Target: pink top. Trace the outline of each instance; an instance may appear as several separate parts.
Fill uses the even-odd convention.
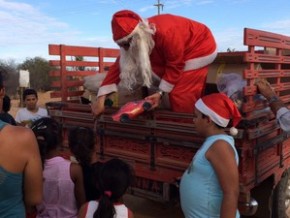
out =
[[[44,181],[43,186],[43,200],[41,204],[37,206],[37,218],[49,218],[47,217],[56,218],[72,218],[77,217],[78,210],[76,201],[74,193],[74,183],[71,179],[70,172],[70,166],[71,162],[61,157],[55,157],[45,161],[44,169],[43,174]]]

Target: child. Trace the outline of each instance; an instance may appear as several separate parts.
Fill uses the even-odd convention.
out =
[[[100,195],[98,177],[99,173],[102,163],[98,161],[97,154],[96,155],[95,137],[96,137],[93,130],[89,128],[81,127],[76,127],[69,130],[68,143],[71,151],[81,166],[83,171],[83,178],[86,197],[86,201],[94,200],[99,199]]]
[[[231,118],[232,120],[232,125],[236,126],[240,120],[241,116],[236,106],[225,94],[217,93],[205,96],[198,100],[195,105],[195,125],[197,133],[205,137],[205,141],[194,157],[188,168],[183,175],[180,184],[180,197],[182,210],[186,218],[201,217],[209,217],[213,218],[228,217],[234,218],[240,216],[237,210],[239,190],[238,155],[234,145],[234,138],[225,132],[225,127],[227,127]],[[231,134],[237,133],[237,129],[232,127],[230,130]]]
[[[112,159],[105,163],[100,172],[100,190],[101,196],[98,201],[90,201],[81,207],[78,218],[133,218],[133,213],[124,204],[122,198],[131,184],[132,180],[132,172],[131,168],[128,164],[123,161],[119,159]]]
[[[22,96],[25,107],[18,110],[16,114],[15,120],[17,124],[21,126],[30,127],[31,123],[42,117],[46,117],[48,116],[48,112],[45,108],[39,107],[37,103],[38,101],[38,95],[36,91],[37,90],[32,89],[28,88],[30,89],[25,89],[23,92],[23,96]]]
[[[43,173],[44,186],[43,187],[43,200],[41,204],[37,206],[37,218],[46,217],[62,218],[71,217],[77,217],[78,209],[85,201],[85,195],[83,185],[83,176],[81,167],[77,164],[63,158],[59,156],[58,149],[61,142],[61,130],[59,124],[51,118],[45,117],[46,118],[41,118],[34,122],[31,127],[37,139],[43,161],[44,168]]]

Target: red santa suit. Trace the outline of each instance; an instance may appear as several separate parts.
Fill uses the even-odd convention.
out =
[[[209,28],[203,24],[183,17],[169,14],[163,14],[148,18],[149,23],[155,25],[156,31],[152,37],[155,42],[155,45],[150,55],[150,60],[153,72],[153,77],[160,79],[159,89],[165,92],[169,93],[170,104],[173,111],[192,113],[194,109],[195,102],[201,97],[204,92],[208,68],[207,66],[214,61],[217,53],[217,48],[215,40]],[[125,10],[116,13],[113,17],[112,24],[113,38],[117,42],[132,35],[134,29],[142,19],[134,12]],[[98,97],[106,94],[117,91],[117,85],[120,81],[119,74],[119,58],[116,63],[111,67],[98,92]]]

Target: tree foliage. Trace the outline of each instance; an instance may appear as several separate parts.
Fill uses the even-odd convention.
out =
[[[5,82],[4,83],[6,91],[6,92],[9,96],[17,94],[17,90],[19,85],[19,74],[17,69],[17,65],[14,60],[0,60],[0,66],[3,70],[4,69],[5,74],[3,75],[2,75]]]
[[[30,81],[30,87],[40,91],[47,91],[51,89],[51,78],[49,77],[49,73],[52,68],[49,64],[50,63],[46,60],[40,57],[36,57],[32,58],[27,58],[23,63],[19,65],[19,69],[27,70],[29,71]]]

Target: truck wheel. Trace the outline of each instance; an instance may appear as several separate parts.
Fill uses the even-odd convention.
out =
[[[273,200],[272,217],[273,218],[287,218],[290,213],[290,175],[289,177],[290,172],[289,169],[285,171],[282,176],[281,179],[277,185],[274,190]]]

